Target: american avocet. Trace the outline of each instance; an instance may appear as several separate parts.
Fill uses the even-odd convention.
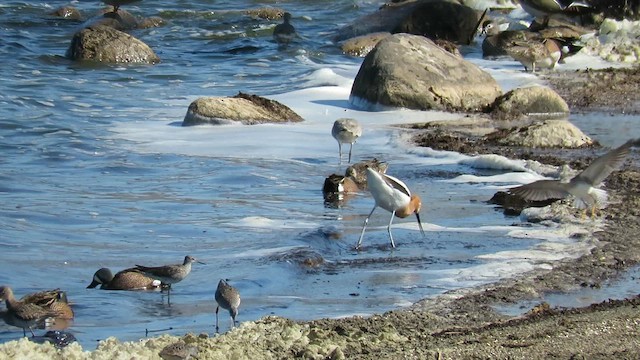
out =
[[[218,284],[215,294],[215,299],[218,305],[216,308],[216,333],[219,329],[218,324],[218,312],[220,307],[229,311],[232,321],[232,327],[235,326],[236,317],[238,313],[238,308],[240,305],[241,300],[240,295],[237,289],[230,285],[223,279],[221,279]]]
[[[105,4],[113,6],[114,9],[113,12],[116,13],[121,5],[125,5],[139,1],[141,0],[102,0]]]
[[[161,281],[162,283],[167,285],[168,293],[168,301],[170,301],[170,297],[171,285],[181,281],[188,276],[191,271],[192,263],[197,262],[203,264],[205,264],[197,260],[191,256],[186,256],[182,264],[167,265],[155,267],[151,267],[136,265],[136,269],[150,277]]]
[[[30,329],[32,336],[36,336],[31,328],[42,323],[48,318],[53,318],[56,316],[56,312],[50,308],[33,303],[15,299],[14,294],[11,288],[7,286],[2,286],[0,289],[0,301],[5,301],[7,310],[6,314],[4,316],[6,323],[23,329],[23,335],[26,336],[26,329]]]
[[[424,231],[420,219],[419,213],[421,206],[421,201],[419,196],[411,193],[408,187],[401,181],[395,177],[379,173],[370,168],[366,168],[368,188],[375,200],[375,205],[364,221],[363,227],[356,249],[360,248],[368,221],[371,216],[377,207],[381,207],[391,213],[391,217],[387,228],[392,248],[396,247],[392,236],[391,229],[392,222],[395,216],[403,218],[415,213],[420,230],[424,237]]]
[[[349,163],[351,162],[352,146],[362,134],[362,128],[360,124],[354,119],[348,118],[340,118],[335,121],[332,128],[332,135],[337,141],[339,145],[339,150],[340,164],[342,160],[341,149],[342,143],[350,143],[349,158]]]
[[[294,27],[290,22],[292,15],[286,11],[283,15],[283,23],[276,25],[273,32],[273,37],[276,42],[283,44],[287,44],[292,41],[297,36],[296,31]]]
[[[587,168],[567,182],[562,182],[558,180],[541,180],[513,188],[509,190],[510,193],[531,201],[540,201],[548,199],[562,199],[571,195],[575,198],[574,205],[579,208],[591,208],[591,217],[595,215],[596,206],[601,205],[606,201],[607,195],[606,191],[597,188],[611,173],[620,167],[633,146],[640,146],[640,139],[632,139],[619,147],[610,151],[593,161]]]
[[[92,283],[86,288],[94,288],[100,285],[100,289],[111,290],[153,290],[161,288],[161,281],[150,277],[146,275],[134,268],[126,269],[119,272],[114,276],[109,268],[102,268],[95,272]]]

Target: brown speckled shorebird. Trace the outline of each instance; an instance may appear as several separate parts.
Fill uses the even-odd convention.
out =
[[[181,340],[166,346],[160,351],[159,356],[164,360],[187,360],[194,356],[198,355],[198,349],[197,345],[193,344],[188,344]]]
[[[134,268],[126,269],[119,272],[114,276],[109,268],[102,268],[95,272],[91,284],[86,287],[89,288],[94,288],[100,285],[100,289],[109,290],[156,290],[161,288],[161,281],[150,277],[146,275]]]
[[[350,118],[340,118],[335,121],[333,125],[331,133],[334,138],[335,138],[339,145],[339,163],[342,163],[342,155],[341,147],[343,143],[349,143],[350,145],[349,155],[348,162],[351,162],[352,149],[353,145],[362,134],[362,128],[360,124],[354,119]]]
[[[48,318],[56,317],[56,313],[51,309],[32,303],[25,302],[15,299],[12,289],[7,286],[0,286],[0,301],[5,300],[7,311],[4,318],[6,323],[23,329],[23,335],[26,336],[26,329],[30,329],[32,336],[36,336],[31,328],[43,322]]]
[[[552,39],[545,39],[541,42],[532,41],[528,42],[515,42],[505,49],[508,54],[523,65],[526,71],[536,72],[536,69],[553,69],[561,57],[561,52],[557,43]]]
[[[218,305],[216,308],[216,333],[219,329],[218,322],[218,312],[220,307],[229,311],[232,321],[232,327],[235,326],[236,318],[240,304],[241,300],[240,295],[237,289],[230,285],[223,279],[221,279],[218,284],[215,294],[215,299]]]
[[[58,288],[53,290],[48,290],[34,293],[23,296],[20,300],[20,302],[34,304],[49,309],[54,312],[56,319],[71,320],[74,318],[74,313],[69,303],[66,293]]]
[[[136,269],[150,277],[161,281],[162,283],[167,285],[168,295],[170,301],[170,297],[171,285],[181,281],[188,276],[191,271],[192,263],[197,262],[203,264],[205,264],[197,260],[191,256],[186,256],[182,264],[176,264],[153,267],[149,267],[140,265],[136,265]]]
[[[142,0],[102,0],[105,4],[113,6],[114,9],[113,12],[116,13],[121,5],[125,5],[140,1]]]

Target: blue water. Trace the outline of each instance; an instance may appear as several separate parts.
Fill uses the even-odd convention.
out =
[[[5,2],[0,5],[0,204],[0,283],[11,286],[17,296],[49,288],[63,288],[74,305],[76,319],[69,329],[88,350],[108,335],[131,341],[145,336],[146,330],[178,334],[214,331],[215,287],[220,278],[228,278],[242,293],[239,321],[253,320],[271,314],[301,319],[384,312],[451,289],[476,285],[537,267],[538,262],[522,258],[487,260],[478,256],[533,247],[543,240],[511,233],[522,228],[519,219],[506,217],[485,203],[502,184],[444,182],[460,174],[493,175],[501,171],[479,169],[457,163],[458,155],[415,153],[402,144],[402,131],[388,126],[396,121],[448,117],[444,114],[394,111],[367,114],[348,105],[343,82],[353,78],[362,59],[345,56],[331,39],[336,29],[378,8],[383,1],[179,1],[157,0],[136,3],[125,8],[137,16],[158,16],[166,20],[165,26],[131,32],[156,50],[163,62],[152,66],[78,64],[63,58],[74,32],[83,27],[80,22],[51,18],[47,13],[68,2]],[[337,145],[330,135],[331,122],[344,114],[357,116],[368,128],[354,150],[357,160],[376,156],[390,163],[390,173],[404,180],[424,198],[423,220],[428,236],[420,236],[414,218],[396,219],[393,231],[399,248],[390,252],[386,230],[389,214],[379,209],[372,218],[361,254],[353,251],[363,220],[374,203],[365,192],[338,206],[325,205],[320,189],[326,175],[345,170],[337,164]],[[308,120],[299,125],[180,128],[179,124],[190,102],[201,96],[233,96],[239,91],[280,98]],[[174,285],[170,306],[162,293],[118,292],[85,289],[97,268],[108,267],[115,271],[138,264],[157,265],[181,262],[186,254],[202,260],[184,282]],[[270,38],[275,21],[249,18],[240,11],[266,6],[279,7],[293,13],[293,23],[303,38],[287,48],[279,48]],[[339,85],[320,101],[304,92],[287,97],[292,92],[326,85]],[[88,18],[102,7],[99,1],[71,2]],[[22,330],[0,323],[0,342],[20,338]],[[304,267],[295,260],[300,253],[325,259],[319,267]],[[222,316],[222,330],[227,330],[228,318]]]

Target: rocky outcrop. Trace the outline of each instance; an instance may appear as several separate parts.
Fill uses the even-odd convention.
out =
[[[66,56],[73,60],[85,60],[109,63],[152,64],[158,63],[160,59],[150,47],[141,41],[128,34],[107,26],[92,26],[81,30],[74,34],[72,41],[67,51]]]
[[[378,32],[369,34],[355,37],[342,42],[341,47],[343,53],[354,56],[363,57],[367,55],[381,40],[391,35],[391,33],[387,32]]]
[[[267,123],[298,122],[303,121],[301,117],[289,108],[279,102],[254,95],[240,93],[233,97],[205,97],[199,98],[192,102],[183,121],[182,126],[189,126],[207,124],[227,124],[238,122],[248,125]]]
[[[70,20],[74,20],[78,21],[82,20],[82,16],[78,9],[74,7],[70,6],[62,6],[49,13],[49,15]]]
[[[531,87],[517,88],[510,91],[496,99],[492,107],[491,115],[495,118],[500,119],[518,119],[526,116],[540,119],[559,118],[563,118],[568,116],[570,110],[566,102],[556,92],[549,88],[544,86],[529,86]]]
[[[353,105],[369,105],[373,104],[422,110],[479,111],[491,104],[501,93],[498,83],[488,74],[475,65],[442,49],[432,41],[424,37],[406,34],[395,34],[384,39],[366,56],[356,77],[351,91],[350,100]]]
[[[500,131],[497,142],[502,145],[515,146],[534,148],[576,148],[585,147],[593,144],[593,140],[572,123],[567,120],[548,120],[523,127]]]

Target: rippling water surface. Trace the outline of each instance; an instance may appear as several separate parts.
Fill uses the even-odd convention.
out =
[[[124,339],[144,338],[146,330],[182,334],[188,331],[213,333],[215,303],[212,297],[219,278],[228,278],[242,293],[241,322],[272,314],[302,319],[383,312],[447,290],[485,282],[547,264],[527,251],[552,240],[561,256],[572,256],[584,249],[562,233],[538,234],[539,228],[523,226],[517,218],[507,218],[484,202],[499,188],[518,181],[515,162],[504,170],[486,170],[458,154],[427,152],[407,145],[407,136],[391,123],[453,118],[448,114],[399,110],[372,113],[356,110],[347,102],[349,86],[362,60],[343,55],[331,39],[335,29],[380,6],[382,1],[144,1],[123,8],[138,16],[159,16],[167,22],[165,26],[131,32],[156,50],[163,62],[153,66],[91,65],[74,63],[63,57],[73,34],[83,23],[53,18],[46,14],[68,2],[3,2],[0,10],[0,283],[12,286],[17,295],[48,288],[63,287],[75,305],[76,319],[70,329],[85,347],[111,335]],[[389,214],[379,209],[373,216],[362,253],[353,252],[363,219],[374,203],[368,194],[362,193],[338,205],[325,204],[320,190],[325,176],[345,169],[337,164],[337,145],[329,133],[333,119],[351,115],[365,124],[365,135],[354,148],[355,159],[377,157],[390,163],[389,172],[405,180],[424,200],[423,218],[428,236],[421,237],[413,218],[395,220],[394,231],[399,249],[390,252],[386,230]],[[201,96],[231,96],[240,91],[274,97],[306,117],[302,124],[181,128],[180,123],[190,102]],[[115,271],[138,264],[157,265],[180,262],[188,254],[202,260],[188,278],[174,287],[170,306],[161,293],[115,292],[85,289],[97,268],[108,267]],[[279,48],[270,38],[277,21],[251,18],[241,11],[265,6],[282,8],[293,13],[293,22],[303,38],[288,48]],[[99,1],[70,2],[89,19],[103,6]],[[20,330],[0,323],[0,341],[20,338]],[[463,173],[480,177],[510,175],[500,180],[454,181]],[[322,258],[325,262],[315,268],[298,264],[300,258]],[[516,70],[515,62],[497,66]]]

